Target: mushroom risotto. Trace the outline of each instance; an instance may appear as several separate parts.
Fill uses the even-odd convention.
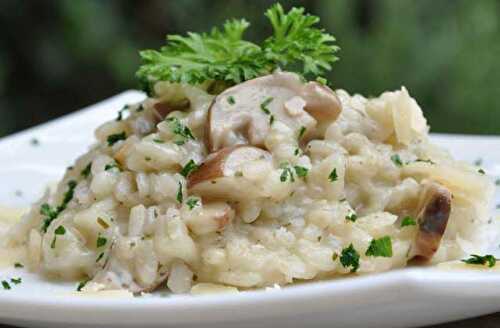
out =
[[[488,224],[488,209],[493,187],[487,178],[471,166],[454,160],[447,152],[429,142],[427,123],[419,106],[405,88],[370,98],[330,89],[322,80],[308,82],[299,74],[277,69],[285,65],[276,65],[239,79],[210,77],[191,80],[175,77],[176,69],[182,70],[182,65],[172,68],[165,77],[153,70],[141,69],[148,78],[150,97],[139,103],[125,106],[115,120],[103,124],[95,133],[97,143],[68,170],[54,192],[47,192],[8,234],[10,245],[25,245],[27,253],[26,263],[32,271],[64,279],[89,279],[78,288],[84,290],[127,289],[133,292],[147,292],[166,286],[174,293],[183,293],[212,284],[222,287],[252,288],[288,284],[299,281],[335,278],[345,275],[379,272],[406,266],[409,261],[435,263],[460,258],[469,253],[483,251],[494,233]],[[280,6],[275,6],[266,14],[282,16],[280,21],[311,17],[296,8],[285,14]],[[200,37],[223,40],[230,32],[225,25],[225,30]],[[267,57],[272,44],[258,49]],[[155,56],[143,54],[147,63]],[[260,62],[257,52],[253,61]],[[162,54],[167,58],[169,47]]]

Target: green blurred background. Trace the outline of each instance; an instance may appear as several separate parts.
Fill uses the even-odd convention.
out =
[[[230,17],[246,17],[252,24],[248,37],[253,40],[260,40],[270,32],[263,11],[275,1],[254,0],[112,1],[85,0],[35,1],[1,0],[0,6],[0,136],[43,122],[137,86],[134,74],[139,64],[137,49],[156,48],[163,44],[165,34],[191,31],[204,31]],[[340,58],[329,77],[335,87],[371,96],[405,85],[423,108],[432,126],[432,131],[465,133],[500,134],[500,0],[312,0],[308,1],[280,1],[285,6],[302,5],[310,12],[320,16],[324,27],[336,36],[341,47]]]

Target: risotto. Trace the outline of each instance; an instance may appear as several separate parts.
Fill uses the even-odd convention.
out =
[[[244,289],[289,284],[299,281],[325,279],[385,271],[406,266],[409,262],[434,263],[463,258],[466,254],[482,252],[493,236],[487,213],[494,186],[476,168],[454,160],[448,153],[429,142],[427,123],[417,103],[404,88],[372,98],[349,94],[343,90],[334,91],[319,82],[305,82],[293,73],[278,71],[271,74],[240,83],[216,95],[208,92],[208,84],[191,85],[158,81],[154,86],[154,96],[123,108],[116,119],[102,125],[95,132],[97,142],[69,168],[55,191],[46,193],[8,234],[8,244],[25,246],[30,270],[56,278],[85,280],[78,289],[86,291],[125,289],[135,292],[149,292],[164,286],[176,294],[207,289]]]

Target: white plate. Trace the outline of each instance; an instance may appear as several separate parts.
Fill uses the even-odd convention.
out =
[[[480,315],[500,310],[500,273],[454,272],[428,268],[410,268],[381,274],[298,285],[280,290],[247,292],[235,295],[218,295],[198,297],[160,295],[136,298],[96,298],[72,296],[69,292],[75,289],[75,283],[54,284],[18,269],[0,269],[0,280],[20,276],[24,282],[8,291],[0,289],[0,322],[27,327],[124,327],[284,327],[297,326],[320,327],[364,327],[368,326],[401,327],[425,325]],[[76,113],[4,139],[0,141],[0,205],[27,207],[41,192],[46,184],[57,180],[77,156],[85,151],[93,140],[92,131],[103,122],[116,117],[116,113],[124,104],[136,102],[144,97],[140,92],[129,91]],[[435,142],[449,148],[456,157],[471,162],[483,158],[482,166],[493,179],[500,177],[500,137],[491,137],[448,135],[433,135]],[[34,137],[39,141],[38,147],[31,144]],[[500,195],[497,189],[496,203],[500,203]]]

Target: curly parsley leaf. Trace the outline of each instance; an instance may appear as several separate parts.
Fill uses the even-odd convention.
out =
[[[356,272],[359,268],[359,262],[360,256],[358,252],[357,252],[354,247],[352,243],[346,248],[342,249],[341,255],[340,258],[340,262],[342,266],[347,268],[351,267],[350,273],[351,272],[352,273]]]
[[[180,173],[182,176],[187,177],[189,174],[198,169],[198,165],[192,159],[181,169]]]
[[[174,139],[174,143],[178,145],[184,145],[187,140],[192,139],[190,140],[195,140],[195,138],[190,129],[186,126],[182,124],[180,120],[176,117],[170,117],[165,120],[167,121],[170,131],[175,135]]]
[[[221,82],[222,85],[229,86],[270,73],[278,67],[305,75],[316,77],[331,69],[331,64],[338,59],[334,54],[340,49],[334,44],[336,38],[317,27],[320,18],[304,13],[304,8],[293,8],[287,13],[280,4],[275,4],[264,13],[271,23],[273,34],[264,41],[261,46],[243,39],[243,35],[250,25],[246,20],[227,20],[221,28],[214,28],[208,33],[196,33],[190,32],[185,36],[169,34],[166,38],[167,44],[159,50],[141,50],[142,65],[136,74],[144,90],[150,93],[154,84],[159,81],[193,84],[197,84],[207,81]]]
[[[495,266],[497,259],[492,255],[487,255],[483,256],[472,254],[470,258],[468,259],[463,260],[461,261],[467,264],[479,265],[483,265],[487,264],[490,268],[494,266]]]
[[[389,236],[385,236],[378,239],[373,239],[370,244],[365,254],[366,256],[381,257],[392,257],[393,254],[392,249],[392,242],[390,237]]]

